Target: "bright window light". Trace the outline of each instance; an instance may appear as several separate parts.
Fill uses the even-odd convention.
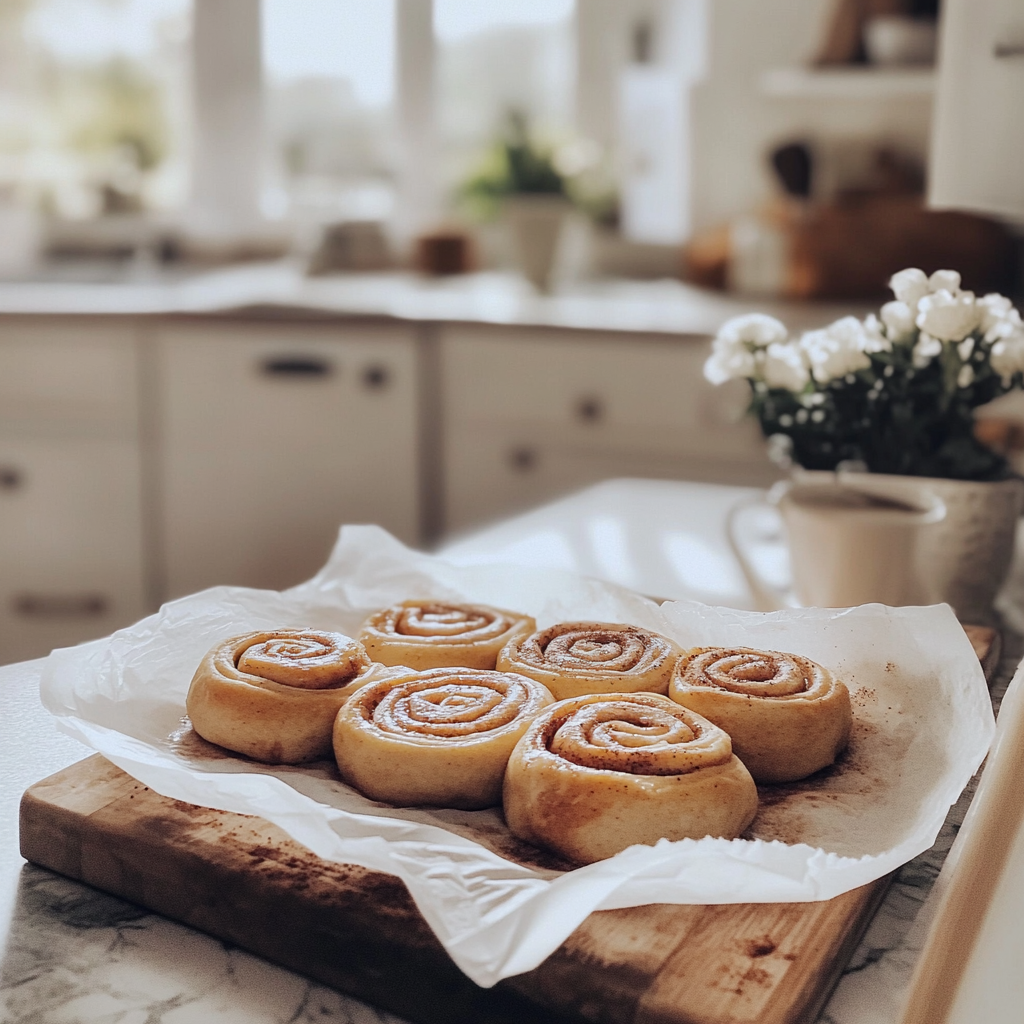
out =
[[[331,78],[348,80],[357,103],[364,106],[386,106],[392,101],[394,88],[395,3],[391,0],[263,0],[261,9],[264,69],[272,81],[283,83],[312,78]]]
[[[160,45],[160,32],[164,22],[190,11],[192,0],[134,0],[130,2],[113,4],[105,0],[38,0],[27,14],[24,29],[26,40],[38,43],[55,56],[68,61],[98,62],[117,57],[142,59],[153,53]]]
[[[487,31],[513,26],[542,26],[563,21],[572,15],[575,5],[574,0],[434,0],[434,29],[436,37],[443,42],[452,42]]]

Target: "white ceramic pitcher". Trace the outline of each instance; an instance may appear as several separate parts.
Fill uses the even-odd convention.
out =
[[[945,504],[925,486],[904,489],[898,499],[869,494],[839,482],[830,476],[827,480],[785,482],[774,487],[765,500],[776,507],[782,517],[789,546],[794,592],[803,606],[846,607],[875,602],[893,606],[935,603],[931,581],[921,573],[918,552],[924,532],[932,529],[946,517]],[[726,523],[729,542],[761,610],[773,610],[784,606],[780,596],[767,586],[736,538],[736,519],[750,501],[733,506]]]

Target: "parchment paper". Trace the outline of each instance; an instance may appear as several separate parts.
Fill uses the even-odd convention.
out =
[[[460,968],[482,987],[532,968],[552,952],[591,911],[652,903],[792,902],[828,899],[886,874],[932,845],[947,811],[982,762],[995,731],[984,675],[965,635],[948,606],[892,609],[874,605],[845,610],[798,609],[762,615],[680,601],[659,606],[627,590],[570,573],[513,567],[457,567],[406,548],[378,527],[345,527],[326,567],[309,582],[283,593],[219,587],[168,604],[157,614],[103,640],[54,652],[44,664],[40,693],[62,727],[160,794],[200,805],[263,816],[322,857],[388,872],[403,879],[423,915]],[[203,654],[221,639],[260,628],[303,627],[334,629],[354,636],[368,611],[414,596],[484,602],[533,614],[540,627],[570,619],[630,622],[667,634],[683,645],[743,645],[801,653],[827,666],[845,680],[853,695],[855,726],[850,749],[835,766],[795,785],[761,788],[761,809],[748,834],[734,841],[706,839],[632,847],[608,860],[576,870],[509,836],[499,809],[473,812],[395,808],[369,801],[341,782],[332,763],[276,769],[228,754],[195,736],[184,717],[186,689]]]

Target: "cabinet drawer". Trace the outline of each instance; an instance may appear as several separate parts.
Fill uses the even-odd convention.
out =
[[[561,444],[541,427],[504,427],[500,425],[467,432],[450,425],[445,493],[445,520],[448,532],[457,532],[527,509],[602,480],[626,477],[700,480],[721,483],[767,485],[779,477],[760,449],[753,457],[733,459],[702,455],[683,450],[617,449],[595,446]]]
[[[162,477],[165,511],[163,556],[169,597],[214,585],[233,584],[278,589],[298,583],[318,570],[327,558],[342,522],[376,522],[409,543],[418,539],[417,413],[414,333],[386,328],[353,331],[304,327],[168,329],[160,337]]]
[[[0,421],[43,424],[62,423],[77,425],[134,429],[136,418],[137,369],[134,336],[131,328],[117,325],[21,324],[16,322],[0,325]]]
[[[0,439],[0,636],[0,659],[6,662],[44,655],[55,646],[65,646],[102,635],[137,620],[144,612],[139,466],[136,448],[132,442],[107,439]]]
[[[446,331],[443,354],[446,396],[451,419],[470,422],[491,419],[559,424],[597,433],[625,426],[681,431],[698,425],[706,411],[694,400],[704,384],[702,371],[707,345],[685,340],[610,337],[588,332],[586,336],[536,331],[453,328]]]
[[[592,333],[575,337],[562,334],[459,328],[447,332],[443,348],[446,418],[452,432],[472,432],[485,424],[545,428],[549,439],[572,447],[597,447],[609,451],[647,452],[659,456],[688,452],[699,458],[718,457],[762,461],[764,444],[757,424],[745,414],[750,392],[742,381],[715,388],[703,379],[703,365],[709,348],[704,343],[685,339],[625,340]]]

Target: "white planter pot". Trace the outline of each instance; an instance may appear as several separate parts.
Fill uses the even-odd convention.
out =
[[[983,482],[865,473],[840,472],[836,475],[843,484],[868,494],[896,499],[923,485],[945,504],[946,518],[921,534],[916,557],[916,572],[932,603],[950,603],[963,623],[983,623],[991,618],[993,601],[1009,572],[1013,557],[1017,520],[1024,506],[1024,481],[1017,478],[994,482]]]
[[[571,209],[571,204],[561,195],[523,194],[508,197],[503,204],[504,216],[511,234],[511,240],[519,268],[526,278],[541,291],[549,290],[563,227]]]

